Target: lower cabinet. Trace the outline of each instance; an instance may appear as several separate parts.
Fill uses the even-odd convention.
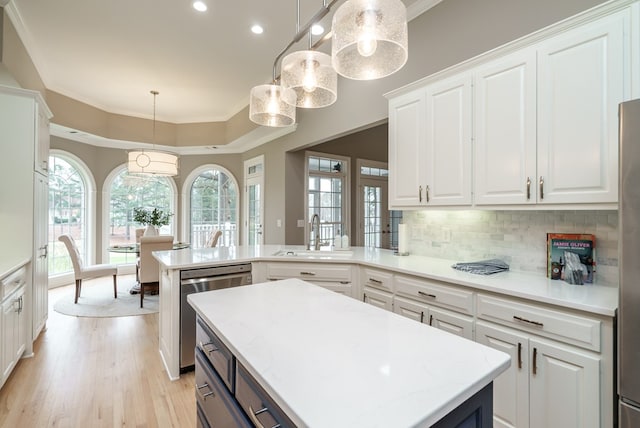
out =
[[[269,281],[291,278],[298,278],[338,293],[351,297],[355,297],[352,268],[351,264],[319,263],[297,262],[271,262],[266,264],[264,271],[265,279]],[[259,267],[258,272],[258,279],[261,275],[262,271]]]
[[[22,356],[26,347],[26,336],[27,322],[24,310],[25,302],[25,287],[21,287],[3,300],[2,305],[1,322],[0,322],[2,334],[0,338],[0,345],[1,353],[0,357],[1,369],[0,386],[2,386],[19,360]]]
[[[507,353],[511,356],[511,366],[494,381],[494,427],[569,427],[584,428],[601,426],[600,405],[601,387],[600,383],[601,357],[597,354],[578,348],[534,336],[524,332],[478,320],[476,324],[476,341]]]
[[[402,297],[396,296],[393,299],[393,311],[398,314],[462,337],[473,340],[473,318],[444,309],[426,305],[426,304]]]
[[[393,311],[393,294],[389,292],[365,286],[363,289],[363,302],[367,303],[372,305],[389,311]]]

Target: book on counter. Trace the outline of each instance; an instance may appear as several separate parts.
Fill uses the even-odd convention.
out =
[[[591,234],[547,233],[547,276],[554,280],[564,280],[569,283],[576,284],[593,283],[595,270],[595,236]]]

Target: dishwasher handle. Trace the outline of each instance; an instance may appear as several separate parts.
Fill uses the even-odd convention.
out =
[[[245,272],[243,273],[228,275],[228,274],[216,276],[208,277],[197,278],[185,279],[181,280],[181,285],[192,285],[205,283],[214,281],[218,279],[229,279],[245,277],[250,277],[252,273]]]

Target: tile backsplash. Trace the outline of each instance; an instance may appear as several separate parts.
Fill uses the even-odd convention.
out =
[[[465,262],[491,258],[498,258],[508,263],[512,271],[526,271],[546,275],[546,233],[588,233],[596,235],[596,280],[597,284],[618,286],[618,211],[496,211],[466,210],[464,211],[404,211],[403,222],[409,226],[409,252],[413,254]]]

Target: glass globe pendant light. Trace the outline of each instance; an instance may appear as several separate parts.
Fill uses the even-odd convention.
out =
[[[297,98],[296,106],[304,108],[319,108],[329,106],[337,100],[337,74],[332,66],[330,56],[321,52],[310,50],[293,52],[285,57],[282,62],[281,81],[283,86],[295,91]]]
[[[401,0],[349,0],[334,13],[332,24],[332,63],[337,73],[348,78],[358,80],[371,80],[388,76],[403,67],[408,57],[408,36],[406,12],[406,8]]]
[[[277,85],[274,80],[274,84],[266,84],[253,87],[250,93],[250,107],[249,116],[251,121],[260,125],[272,127],[282,127],[294,125],[296,116],[296,92],[292,89]]]

